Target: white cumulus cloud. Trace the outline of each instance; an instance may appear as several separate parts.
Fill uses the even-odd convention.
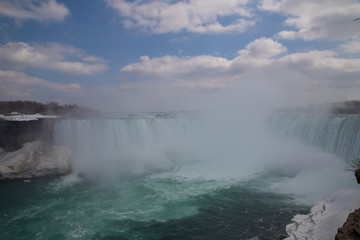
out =
[[[229,60],[225,58],[207,55],[194,56],[190,57],[167,56],[150,59],[149,56],[144,56],[140,57],[140,62],[130,64],[122,68],[120,71],[132,73],[139,75],[151,75],[164,78],[180,80],[182,86],[197,87],[223,87],[227,85],[226,83],[231,82],[237,74],[241,73],[250,67],[258,67],[265,66],[271,63],[273,57],[286,51],[286,48],[280,43],[269,38],[261,38],[255,40],[247,45],[246,47],[238,52],[239,56],[233,59]]]
[[[287,53],[286,47],[279,42],[269,38],[261,38],[253,41],[239,51],[239,55],[232,59],[207,55],[182,57],[174,56],[168,56],[153,58],[146,56],[141,57],[140,61],[123,67],[121,71],[140,76],[149,79],[164,80],[163,84],[167,84],[182,89],[199,90],[204,91],[228,88],[234,85],[250,83],[256,85],[260,91],[265,86],[273,85],[283,89],[288,98],[294,99],[297,97],[311,101],[317,98],[326,101],[333,101],[355,96],[360,90],[360,58],[344,58],[337,52],[330,50],[305,51],[301,53]]]
[[[241,57],[254,58],[269,58],[277,55],[281,53],[286,52],[287,48],[280,43],[269,38],[259,38],[261,39],[256,39],[252,42],[247,45],[245,49],[241,50],[238,52]]]
[[[239,56],[233,59],[229,60],[225,58],[208,55],[192,56],[181,57],[175,56],[167,56],[149,59],[149,56],[142,56],[139,62],[130,64],[122,68],[121,71],[143,76],[155,76],[165,79],[177,81],[178,86],[196,89],[216,89],[225,87],[238,78],[241,73],[251,68],[257,68],[269,65],[273,60],[271,58],[287,50],[281,43],[268,38],[261,38],[255,40],[247,45],[244,49],[239,51]]]
[[[10,42],[4,45],[0,45],[0,65],[2,69],[11,69],[15,70],[22,69],[26,67],[31,67],[43,69],[48,69],[71,74],[80,74],[89,75],[104,72],[108,68],[102,59],[92,56],[87,55],[84,51],[76,48],[55,43],[50,43],[38,45],[32,45],[22,42]],[[66,60],[70,58],[77,58],[77,61]]]
[[[217,70],[221,70],[230,67],[231,61],[224,58],[219,57],[215,57],[207,55],[200,56],[190,57],[185,57],[181,58],[176,56],[167,56],[156,58],[151,59],[147,56],[140,57],[141,62],[137,63],[130,64],[121,69],[122,71],[129,72],[135,72],[141,75],[150,74],[154,74],[160,76],[168,76],[194,74],[194,72],[211,70],[212,71]]]
[[[341,73],[352,72],[356,72],[360,73],[360,59],[358,58],[353,59],[343,58],[337,58],[338,53],[328,50],[323,51],[312,51],[304,53],[299,53],[291,54],[279,59],[279,62],[287,64],[288,66],[292,66],[304,71],[309,70],[313,70],[326,71],[326,69],[340,71]],[[340,81],[343,79],[337,79]]]
[[[344,0],[340,1],[318,0],[265,0],[261,0],[260,9],[283,14],[287,17],[285,23],[285,24],[294,29],[290,29],[279,32],[277,36],[280,38],[291,39],[301,38],[305,40],[312,40],[322,38],[332,40],[346,40],[356,38],[360,38],[359,24],[360,23],[352,20],[360,16],[360,5],[358,0]]]
[[[55,21],[62,21],[70,14],[69,10],[63,3],[59,3],[55,0],[0,0],[0,16],[8,17],[17,20],[25,20],[48,21],[48,20]]]
[[[244,32],[250,26],[254,25],[255,21],[251,19],[252,15],[250,9],[246,6],[249,0],[229,0],[225,1],[219,0],[180,0],[182,1],[158,0],[149,1],[141,0],[130,1],[122,0],[106,0],[109,6],[116,10],[120,16],[124,18],[124,25],[129,28],[137,27],[150,32],[157,33],[179,32],[184,30],[189,32],[204,33]],[[225,24],[218,19],[222,17],[233,17],[234,21]]]

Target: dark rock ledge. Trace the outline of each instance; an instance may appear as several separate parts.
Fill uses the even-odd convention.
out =
[[[342,227],[338,229],[338,232],[335,238],[335,240],[359,240],[360,238],[360,209],[358,209],[351,213],[350,213],[346,221]]]

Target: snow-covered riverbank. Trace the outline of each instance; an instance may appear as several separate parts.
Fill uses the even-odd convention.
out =
[[[312,207],[311,212],[307,215],[296,215],[293,219],[294,223],[287,225],[286,230],[289,236],[286,240],[306,239],[313,240],[334,240],[337,232],[338,228],[342,227],[349,214],[360,207],[360,188],[353,188],[349,189],[345,189],[329,194],[324,197],[316,204]]]

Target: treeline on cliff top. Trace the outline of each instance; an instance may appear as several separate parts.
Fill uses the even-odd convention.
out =
[[[360,114],[360,100],[353,100],[351,101],[347,101],[339,103],[333,103],[332,106],[332,113],[343,114],[345,114],[349,113],[349,114],[353,113]]]
[[[85,107],[79,106],[75,104],[71,104],[61,105],[55,102],[51,102],[46,104],[41,103],[32,101],[0,101],[0,114],[4,114],[6,115],[15,112],[23,114],[36,114],[36,113],[48,115],[66,116],[73,117],[99,116],[101,112]]]
[[[349,100],[351,101],[335,102],[337,103],[327,104],[310,104],[306,106],[296,107],[283,107],[278,109],[277,112],[290,113],[320,113],[341,114],[360,114],[360,100]]]

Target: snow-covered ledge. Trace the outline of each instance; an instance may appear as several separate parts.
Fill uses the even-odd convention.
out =
[[[13,152],[5,152],[0,150],[0,180],[11,180],[33,178],[54,175],[60,175],[69,174],[71,171],[71,162],[70,160],[71,152],[69,148],[61,146],[53,146],[47,147],[38,141],[28,143],[24,144],[23,148]]]
[[[0,114],[0,119],[6,120],[9,121],[32,121],[40,119],[51,118],[58,118],[58,116],[54,115],[43,115],[38,113],[34,114],[22,114],[15,112],[14,112],[9,115],[6,115]]]
[[[322,198],[319,202],[312,207],[311,212],[307,215],[296,215],[293,219],[294,223],[287,225],[286,230],[289,236],[286,240],[297,240],[301,239],[316,240],[334,240],[337,233],[338,228],[342,227],[349,214],[360,207],[360,188],[353,188],[351,189],[346,189],[331,193]]]

